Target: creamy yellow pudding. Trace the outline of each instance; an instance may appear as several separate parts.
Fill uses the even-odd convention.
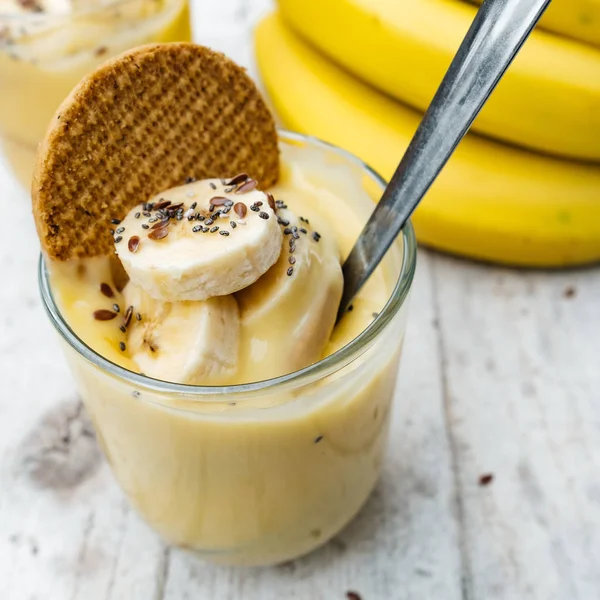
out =
[[[271,376],[286,375],[303,341],[293,330],[300,321],[313,315],[311,305],[301,294],[296,303],[284,300],[270,306],[271,317],[245,323],[244,312],[261,298],[241,298],[242,290],[228,296],[237,305],[240,336],[233,372],[220,371],[221,383],[235,387],[197,388],[153,383],[150,379],[115,371],[66,344],[66,353],[114,474],[138,511],[165,539],[216,561],[237,564],[268,564],[287,560],[307,552],[329,539],[351,519],[370,494],[380,472],[405,322],[405,306],[398,308],[384,329],[344,356],[337,353],[377,319],[397,283],[403,256],[395,245],[328,339],[318,342],[319,327],[312,328],[306,356],[319,351],[312,361],[328,356],[318,371],[269,384],[233,385],[248,381],[267,362]],[[346,256],[371,211],[379,190],[364,170],[328,148],[283,143],[283,172],[279,183],[269,191],[280,202],[279,219],[284,214],[283,203],[307,225],[306,243],[330,243],[339,257]],[[106,258],[49,265],[52,292],[63,319],[82,341],[107,360],[133,372],[141,371],[130,346],[132,333],[147,317],[135,308],[128,315],[124,295],[118,290],[131,285]],[[165,342],[174,349],[192,327],[184,312],[175,317]],[[319,296],[319,279],[306,278],[304,288],[311,289],[320,314],[328,312],[327,294]],[[119,232],[114,234],[125,242],[134,230]],[[202,374],[210,386],[213,371]],[[307,233],[320,230],[318,242]],[[226,238],[245,225],[237,224]],[[117,316],[103,320],[117,309]]]
[[[189,41],[191,37],[187,0],[0,0],[0,122],[0,136],[6,153],[20,179],[28,185],[37,145],[42,138],[54,112],[65,97],[81,78],[109,58],[137,45],[156,42]]]

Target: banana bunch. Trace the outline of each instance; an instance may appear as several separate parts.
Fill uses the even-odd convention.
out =
[[[415,214],[414,221],[420,242],[439,249],[477,259],[516,265],[554,267],[587,263],[600,259],[600,164],[600,112],[600,49],[543,32],[534,33],[481,114],[475,129],[487,136],[467,135]],[[280,12],[265,18],[256,29],[255,40],[257,61],[264,84],[285,126],[314,135],[352,151],[389,179],[415,131],[419,121],[474,16],[477,7],[456,0],[279,0]]]
[[[600,47],[600,0],[553,0],[539,22],[539,28],[547,31]],[[484,0],[473,0],[480,3]]]

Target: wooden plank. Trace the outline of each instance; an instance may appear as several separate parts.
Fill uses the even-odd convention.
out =
[[[449,258],[434,258],[435,300],[440,316],[448,397],[448,410],[462,496],[467,554],[473,579],[467,590],[470,598],[494,599],[563,598],[587,600],[600,597],[600,426],[598,347],[600,336],[600,271],[595,269],[556,273],[517,271],[459,262]],[[494,473],[494,482],[482,487],[478,482],[481,473]]]
[[[109,600],[162,600],[165,588],[169,558],[169,551],[154,532],[149,529],[133,511],[129,509],[123,537],[116,553],[116,558],[111,586],[106,595],[98,598]],[[90,600],[88,596],[82,600]]]
[[[162,544],[153,535],[133,527],[122,495],[103,461],[80,408],[71,379],[57,343],[56,335],[40,304],[36,275],[39,247],[32,220],[27,194],[0,165],[0,194],[11,212],[11,225],[0,238],[0,258],[4,283],[0,288],[2,335],[0,339],[0,508],[0,599],[5,600],[106,600],[120,598],[131,600],[149,600],[156,594],[157,582],[146,575],[159,569],[163,562]],[[118,552],[122,546],[136,551],[125,558]],[[148,537],[161,549],[154,553]],[[142,578],[145,586],[136,594]],[[135,532],[136,542],[130,541]]]

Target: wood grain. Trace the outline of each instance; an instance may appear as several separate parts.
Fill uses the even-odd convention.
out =
[[[335,540],[309,556],[275,568],[252,570],[209,566],[178,550],[166,548],[129,508],[105,463],[98,458],[53,331],[39,302],[35,275],[38,247],[26,195],[0,163],[0,202],[10,207],[11,223],[0,238],[0,258],[4,283],[0,291],[0,600],[273,600],[285,599],[345,600],[347,590],[359,592],[363,600],[441,599],[446,600],[594,600],[600,597],[600,370],[598,364],[600,270],[592,269],[555,274],[507,270],[460,261],[421,251],[387,460],[380,486],[356,520]],[[253,69],[249,27],[271,0],[223,0],[193,4],[196,39],[222,51]],[[494,474],[491,483],[479,485],[483,474]]]
[[[435,301],[439,313],[447,389],[448,420],[456,456],[457,473],[464,514],[464,535],[472,578],[469,582],[468,597],[489,599],[568,598],[585,600],[600,597],[600,480],[600,375],[598,355],[600,272],[596,269],[573,271],[558,274],[509,271],[436,257],[434,261]],[[494,482],[482,488],[478,481],[481,473],[494,473]]]

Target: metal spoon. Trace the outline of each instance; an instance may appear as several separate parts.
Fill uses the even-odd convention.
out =
[[[391,180],[343,266],[344,287],[338,318],[344,313],[354,297],[375,269],[467,131],[489,96],[540,18],[551,0],[485,0],[460,47]]]

